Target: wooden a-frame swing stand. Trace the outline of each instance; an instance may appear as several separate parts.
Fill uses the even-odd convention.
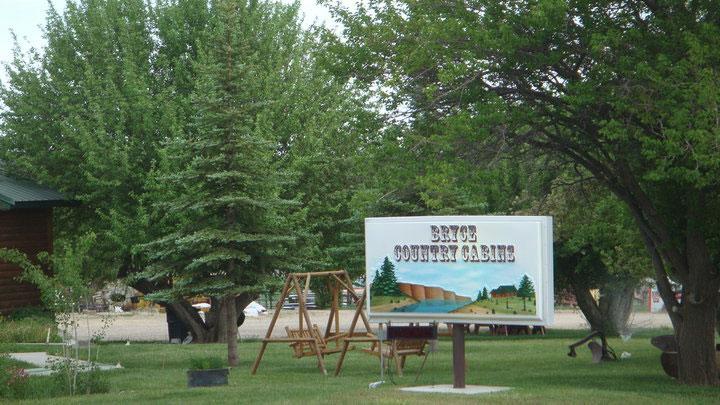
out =
[[[317,356],[318,368],[327,375],[324,359],[324,355],[341,352],[343,357],[348,348],[347,344],[340,345],[344,339],[360,336],[373,337],[371,329],[363,308],[365,300],[364,294],[360,297],[355,293],[348,273],[344,270],[336,271],[299,273],[292,273],[287,276],[266,335],[262,342],[261,348],[251,370],[251,374],[255,374],[269,343],[284,343],[289,344],[295,357]],[[331,309],[324,333],[321,333],[317,326],[312,323],[307,308],[307,299],[311,279],[319,277],[326,278],[332,298]],[[286,327],[287,337],[273,337],[272,334],[284,302],[293,290],[298,296],[298,329],[293,329]],[[340,297],[343,290],[351,297],[356,307],[355,313],[349,332],[340,332],[339,317]],[[365,333],[355,335],[355,328],[358,318],[362,319],[366,329]],[[330,342],[334,343],[334,347],[327,347]]]

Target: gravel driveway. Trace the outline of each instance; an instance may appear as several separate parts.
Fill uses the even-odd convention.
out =
[[[137,311],[128,313],[114,314],[86,314],[81,317],[79,324],[78,336],[79,340],[85,340],[102,326],[103,319],[111,319],[111,323],[106,332],[105,341],[168,341],[168,332],[165,314],[153,311]],[[244,323],[239,329],[240,339],[262,338],[266,333],[273,314],[269,314],[256,317],[247,317]],[[631,330],[665,327],[672,327],[667,313],[648,313],[644,312],[631,315]],[[580,329],[589,327],[579,311],[556,311],[553,329]],[[285,336],[285,326],[297,328],[298,320],[298,312],[294,310],[283,310],[274,329],[273,336]],[[310,314],[311,320],[322,329],[326,325],[329,315],[329,310],[311,310]],[[354,311],[350,310],[342,310],[340,314],[341,331],[349,328]],[[362,331],[362,323],[358,322],[358,328]],[[88,333],[88,329],[93,332]]]

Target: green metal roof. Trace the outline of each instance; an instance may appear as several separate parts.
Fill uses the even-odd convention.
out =
[[[4,210],[20,208],[41,208],[59,206],[69,206],[74,205],[77,203],[68,199],[61,193],[28,180],[10,176],[2,169],[2,162],[0,162],[0,210]]]

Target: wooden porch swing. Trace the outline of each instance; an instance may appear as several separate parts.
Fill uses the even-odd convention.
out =
[[[347,345],[341,344],[344,339],[349,337],[358,336],[354,331],[358,317],[362,318],[366,331],[362,336],[372,336],[371,329],[363,308],[364,296],[360,297],[355,293],[348,273],[344,270],[336,271],[299,273],[292,273],[287,276],[273,316],[257,357],[252,367],[251,374],[255,374],[269,343],[287,343],[293,351],[293,356],[299,358],[310,356],[317,356],[318,368],[327,375],[324,360],[325,355],[336,353],[347,350]],[[311,320],[307,308],[307,298],[312,277],[320,277],[327,278],[328,286],[332,297],[330,314],[323,333]],[[272,337],[273,331],[285,300],[294,290],[298,298],[298,328],[285,327],[287,337]],[[355,315],[351,329],[352,333],[340,331],[339,318],[340,299],[342,291],[346,291],[348,296],[352,299],[355,306]]]

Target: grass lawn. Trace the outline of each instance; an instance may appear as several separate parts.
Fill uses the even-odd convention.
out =
[[[633,355],[627,360],[596,365],[591,363],[589,349],[579,348],[577,358],[567,357],[567,344],[584,335],[584,331],[552,331],[546,336],[512,337],[468,336],[466,351],[468,384],[507,386],[514,387],[510,392],[473,397],[432,394],[414,394],[399,392],[398,388],[406,385],[452,384],[451,343],[447,338],[440,339],[439,352],[431,355],[418,383],[413,383],[422,358],[408,358],[404,377],[395,376],[377,389],[369,389],[368,384],[380,379],[377,359],[359,351],[349,352],[341,377],[324,376],[318,371],[313,358],[293,359],[289,348],[284,344],[270,344],[257,375],[251,377],[249,370],[260,346],[257,341],[239,343],[241,366],[231,371],[229,387],[186,389],[186,369],[192,356],[225,355],[225,345],[104,344],[100,352],[100,361],[107,363],[121,363],[125,369],[107,372],[112,391],[107,394],[25,401],[29,403],[198,403],[303,403],[307,404],[330,403],[437,403],[450,404],[487,402],[492,403],[717,403],[720,399],[720,389],[681,386],[663,374],[659,361],[660,352],[649,344],[649,337],[669,332],[657,330],[636,334],[627,343],[611,338],[610,343],[618,353],[626,351]],[[37,351],[43,348],[2,344],[0,351]],[[338,355],[328,356],[328,367],[333,369]]]

